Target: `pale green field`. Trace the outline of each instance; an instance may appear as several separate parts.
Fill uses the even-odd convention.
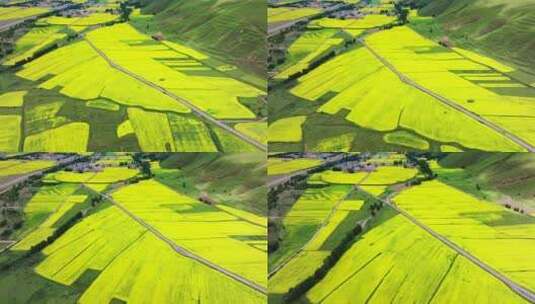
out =
[[[309,180],[314,181],[321,181],[325,183],[336,184],[359,184],[367,178],[368,174],[367,172],[361,172],[349,173],[341,171],[323,171],[323,172],[312,175]]]
[[[136,169],[132,169],[127,167],[106,167],[100,171],[94,172],[90,171],[81,173],[69,171],[61,171],[51,174],[49,177],[59,182],[66,183],[73,183],[96,184],[100,183],[105,184],[113,183],[131,178],[138,174],[140,172]]]
[[[268,7],[268,23],[286,22],[300,19],[316,15],[322,12],[322,10],[317,8],[288,8],[286,7],[274,8]]]
[[[525,301],[496,279],[463,258],[400,215],[390,209],[383,211],[376,225],[358,239],[319,283],[314,286],[305,296],[310,303],[405,303],[457,303],[469,299],[481,303],[525,303]]]
[[[398,206],[435,231],[449,239],[512,280],[532,289],[535,287],[535,262],[531,257],[531,253],[535,251],[535,240],[531,239],[535,231],[535,223],[530,216],[520,214],[488,201],[479,200],[472,196],[436,180],[434,180],[401,192],[394,200]]]
[[[210,302],[215,299],[222,303],[232,303],[237,297],[249,303],[263,303],[263,296],[244,285],[175,252],[171,248],[115,207],[111,206],[90,216],[72,228],[43,252],[46,258],[35,268],[37,273],[55,282],[71,285],[82,276],[85,271],[91,269],[101,271],[99,275],[84,292],[79,300],[80,303],[106,303],[115,298],[132,303],[141,303],[157,301],[163,303],[187,303]]]
[[[467,109],[497,124],[534,145],[535,139],[531,127],[535,113],[535,89],[516,81],[499,71],[510,71],[510,68],[484,56],[457,49],[451,50],[439,46],[434,42],[421,36],[408,27],[395,27],[395,28],[370,35],[367,39],[368,45],[390,62],[398,70],[419,84],[457,103]],[[517,151],[517,148],[498,145],[492,150],[511,151]],[[463,130],[471,130],[474,128],[465,126]]]
[[[136,108],[128,108],[128,117],[133,129],[137,136],[139,144],[142,150],[148,152],[171,152],[175,150],[173,135],[168,119],[167,114],[158,112],[152,112],[146,111]]]
[[[266,227],[246,221],[190,197],[180,194],[153,180],[148,180],[124,187],[112,194],[113,198],[127,209],[177,244],[233,272],[241,275],[261,285],[266,285],[267,276],[266,269],[267,253],[253,245],[254,237],[266,236]]]
[[[301,128],[306,119],[306,116],[294,116],[280,119],[271,123],[268,128],[268,133],[269,141],[274,142],[298,142],[302,140],[302,130]]]
[[[168,114],[168,118],[174,141],[174,145],[177,152],[217,152],[217,148],[207,127],[202,121],[174,114]]]
[[[119,15],[113,15],[109,13],[94,13],[87,16],[79,17],[70,17],[70,18],[58,16],[54,16],[48,17],[39,21],[39,23],[47,24],[52,25],[57,25],[80,26],[90,26],[105,23],[119,19]]]
[[[344,39],[339,35],[340,31],[336,29],[325,29],[323,30],[314,30],[304,32],[298,39],[293,42],[287,50],[287,55],[284,64],[277,68],[279,71],[275,77],[275,79],[286,79],[290,76],[308,68],[310,63],[325,55],[337,46],[343,43]]]
[[[39,87],[45,89],[53,89],[58,85],[62,87],[59,93],[75,98],[89,100],[104,97],[126,106],[139,106],[147,109],[185,113],[189,112],[188,108],[184,107],[173,99],[110,67],[84,40],[58,49],[43,56],[25,65],[23,69],[16,74],[21,77],[33,81],[38,81],[51,73],[54,77],[40,83]]]
[[[329,114],[335,114],[345,109],[350,111],[346,119],[362,127],[378,131],[394,131],[400,126],[413,131],[418,134],[440,142],[456,142],[466,147],[483,150],[522,151],[520,147],[498,133],[461,113],[445,105],[420,91],[401,82],[397,76],[385,67],[366,48],[358,48],[340,55],[320,66],[298,80],[298,84],[289,91],[293,94],[313,102],[331,90],[338,94],[322,105],[317,111]],[[379,34],[373,34],[369,39]]]
[[[262,226],[267,227],[267,218],[262,216],[257,215],[246,211],[222,204],[217,204],[216,207],[239,218],[253,223]]]
[[[86,103],[88,107],[90,107],[111,111],[116,111],[120,110],[120,106],[117,104],[104,99],[97,99],[95,100],[91,100]]]
[[[40,132],[40,133],[30,135],[25,138],[24,145],[24,151],[33,152],[47,151],[64,152],[85,152],[87,148],[87,144],[89,139],[89,126],[87,123],[77,122],[69,123],[59,127]]]
[[[425,140],[410,133],[405,131],[395,131],[395,132],[384,134],[384,140],[385,142],[403,146],[414,149],[425,150],[429,149],[429,143]]]
[[[27,93],[27,91],[15,91],[11,92],[8,92],[1,95],[0,96],[0,108],[3,107],[18,107],[22,106],[24,101],[24,97]]]
[[[327,151],[346,152],[350,152],[351,146],[353,142],[354,142],[356,138],[355,134],[351,133],[348,133],[334,136],[323,138],[316,143],[315,145],[311,145],[310,151]]]
[[[55,161],[43,160],[2,160],[0,163],[0,176],[5,176],[26,174],[31,172],[40,170],[45,169],[51,167],[55,165]]]
[[[3,65],[11,66],[21,61],[32,57],[35,52],[51,46],[61,40],[66,39],[67,34],[61,31],[65,28],[61,26],[48,26],[46,27],[35,27],[33,28],[16,41],[13,54],[9,55],[3,63]]]
[[[390,185],[405,181],[413,177],[418,174],[418,170],[414,168],[406,168],[399,166],[381,166],[376,168],[376,170],[371,172],[369,176],[360,184],[364,186],[369,186]]]
[[[317,159],[306,159],[306,158],[290,160],[286,160],[275,158],[268,158],[268,175],[277,175],[288,174],[293,172],[311,168],[320,165],[324,161]]]
[[[119,137],[123,137],[130,134],[134,134],[135,133],[131,123],[130,120],[126,120],[117,126],[117,136]]]
[[[266,144],[267,144],[267,134],[268,130],[267,123],[265,122],[252,122],[248,123],[239,123],[234,126],[235,129],[243,134],[244,134],[252,138],[261,143]]]
[[[155,84],[170,91],[178,96],[187,100],[208,113],[219,119],[240,119],[255,118],[255,114],[238,101],[238,97],[256,97],[266,93],[254,87],[229,77],[224,74],[214,70],[191,57],[186,53],[182,53],[175,48],[171,48],[167,44],[156,42],[148,36],[141,34],[128,24],[124,23],[98,29],[87,34],[87,39],[108,56],[113,62]],[[188,65],[192,60],[197,66]],[[180,63],[185,60],[186,66]],[[173,102],[178,106],[177,100]]]
[[[0,124],[3,126],[0,130],[0,150],[6,152],[15,152],[19,150],[20,136],[21,115],[0,115]]]

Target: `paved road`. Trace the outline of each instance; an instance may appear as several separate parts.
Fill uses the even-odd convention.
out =
[[[9,180],[4,183],[0,184],[0,194],[2,194],[6,192],[11,189],[11,187],[23,182],[27,179],[33,176],[37,175],[42,174],[42,172],[50,168],[51,167],[29,173],[17,177],[13,179]],[[62,165],[71,161],[77,158],[76,156],[72,156],[74,157],[69,157],[64,159],[57,162],[56,165]]]
[[[0,32],[2,32],[8,30],[12,27],[29,20],[36,19],[38,19],[40,16],[48,14],[52,12],[57,12],[62,10],[67,9],[73,6],[75,6],[78,4],[66,4],[51,11],[47,12],[37,15],[30,16],[20,19],[10,21],[6,23],[0,24]]]
[[[322,228],[326,226],[333,215],[339,206],[353,191],[349,191],[346,195],[336,202],[335,206],[331,209],[328,215],[317,229],[312,237],[292,255],[288,257],[270,272],[268,274],[268,278],[270,278],[274,275],[287,264],[295,257],[306,248],[308,244],[312,242],[317,236]],[[368,172],[358,183],[358,184],[353,186],[353,189],[357,189],[359,184],[363,183],[369,176],[371,172]],[[359,221],[360,224],[364,223],[365,226],[368,222],[368,218],[363,220]]]
[[[174,99],[190,109],[195,114],[205,120],[225,130],[244,141],[254,146],[263,152],[267,152],[267,146],[237,131],[233,128],[214,118],[187,100],[174,94],[166,89],[159,86],[149,81],[138,75],[133,73],[119,65],[115,64],[107,55],[98,48],[89,40],[85,39],[88,43],[101,57],[107,61],[110,66],[136,79],[149,86]]]
[[[374,56],[399,77],[401,81],[429,95],[442,102],[442,103],[455,109],[474,119],[480,123],[490,128],[504,136],[530,152],[535,152],[535,147],[514,134],[510,132],[477,114],[468,110],[457,103],[422,86],[417,83],[398,70],[387,60],[376,52],[373,48],[369,47],[363,38],[358,39]]]
[[[161,233],[156,229],[135,215],[108,195],[100,193],[102,195],[131,218],[147,229],[157,237],[169,245],[178,253],[183,256],[194,260],[231,278],[263,294],[267,294],[267,289],[264,287],[248,279],[226,269],[196,254],[191,252],[185,248],[178,245]],[[90,188],[86,187],[92,191],[98,193]]]
[[[393,194],[386,199],[382,201],[387,204],[404,216],[413,223],[430,234],[437,239],[462,256],[466,258],[477,266],[496,278],[506,285],[513,291],[531,303],[535,303],[535,293],[532,291],[524,287],[509,279],[465,250],[448,239],[434,231],[427,226],[420,222],[418,220],[408,213],[394,204],[391,200]]]

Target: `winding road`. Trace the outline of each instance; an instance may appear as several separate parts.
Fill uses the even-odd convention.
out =
[[[98,48],[88,39],[83,39],[113,68],[155,89],[179,102],[190,109],[194,114],[207,121],[232,134],[242,140],[252,145],[263,152],[267,152],[267,146],[254,139],[247,136],[241,133],[224,123],[214,118],[198,107],[184,98],[180,97],[164,88],[157,85],[115,63],[102,51]]]
[[[475,113],[468,110],[457,103],[420,85],[401,72],[385,58],[379,54],[367,44],[364,38],[359,38],[359,42],[377,58],[381,63],[398,76],[401,81],[419,90],[424,93],[433,97],[448,106],[463,113],[487,127],[492,129],[530,152],[535,152],[535,147],[529,143],[512,133],[498,125],[490,121]]]
[[[158,238],[168,244],[174,251],[183,256],[194,260],[212,269],[221,273],[226,276],[247,286],[263,294],[267,294],[267,289],[264,287],[240,275],[230,271],[190,251],[183,247],[178,245],[140,218],[128,210],[128,209],[117,202],[109,195],[97,192],[84,185],[85,188],[104,197],[128,216],[144,227]]]

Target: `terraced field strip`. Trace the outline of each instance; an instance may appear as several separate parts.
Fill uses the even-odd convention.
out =
[[[304,20],[308,20],[311,16],[305,17],[278,25],[272,27],[268,27],[268,38],[276,35],[282,32],[286,29],[291,27],[296,24]],[[327,14],[333,11],[344,8],[345,7],[349,5],[345,4],[339,4],[334,6],[323,11],[324,14]]]
[[[339,205],[351,194],[353,190],[358,188],[358,185],[362,183],[370,176],[370,172],[367,173],[357,184],[353,185],[353,189],[351,190],[344,196],[338,200],[328,214],[324,219],[321,224],[317,229],[312,237],[300,248],[292,255],[287,258],[270,272],[268,274],[268,278],[270,278],[274,275],[287,264],[295,257],[301,253],[316,237],[320,232],[320,230],[326,226],[329,222],[331,218],[335,213]]]
[[[408,85],[413,87],[424,93],[433,97],[448,106],[463,113],[484,125],[503,135],[504,136],[530,152],[535,152],[535,147],[514,134],[510,133],[510,132],[477,114],[468,110],[457,103],[420,85],[401,72],[395,67],[385,58],[379,54],[365,42],[365,38],[359,38],[359,40],[381,63],[398,76],[400,80]]]
[[[263,294],[267,294],[267,289],[264,287],[224,268],[206,259],[201,256],[197,255],[182,247],[176,244],[171,240],[161,233],[156,229],[147,223],[137,216],[132,213],[126,208],[120,204],[115,201],[112,197],[106,194],[101,194],[108,200],[122,211],[131,218],[137,222],[148,230],[161,240],[168,244],[170,246],[179,254],[185,257],[190,258],[202,264],[227,276],[259,292]]]
[[[480,268],[499,280],[516,293],[525,299],[532,303],[535,303],[535,293],[532,291],[524,287],[509,279],[496,270],[451,241],[439,234],[422,223],[402,209],[392,203],[391,199],[394,193],[382,201],[387,204],[405,217],[413,223],[430,234],[456,252],[466,258]]]
[[[262,151],[267,153],[267,146],[252,138],[241,133],[224,123],[214,118],[187,100],[174,94],[166,89],[159,86],[130,71],[115,63],[102,51],[94,45],[90,39],[84,39],[91,47],[95,51],[113,68],[147,85],[172,98],[192,110],[192,112],[201,118],[213,124],[237,137],[242,140],[252,145]]]

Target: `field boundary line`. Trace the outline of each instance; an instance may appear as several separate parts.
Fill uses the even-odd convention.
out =
[[[535,303],[535,293],[530,290],[511,280],[461,247],[440,234],[436,232],[415,218],[407,212],[399,207],[391,201],[392,197],[397,193],[394,193],[382,201],[405,217],[415,225],[422,229],[460,255],[464,257],[478,267],[500,281],[519,296],[531,303]]]
[[[492,70],[501,75],[509,78],[530,88],[535,88],[534,85],[519,79],[517,77],[509,75],[505,72],[500,71],[493,67],[487,64],[468,57],[454,49],[455,48],[450,48],[450,50],[467,60],[486,67]],[[491,59],[499,62],[499,63],[507,66],[508,65],[502,63],[497,59],[487,56],[483,54],[483,56],[485,56]],[[514,70],[518,70],[523,73],[528,74],[532,77],[532,74],[524,71],[517,68],[517,69]],[[472,50],[467,50],[470,51]]]
[[[213,117],[189,101],[175,94],[160,86],[155,84],[115,63],[102,51],[98,48],[88,39],[84,37],[84,39],[98,55],[102,58],[113,68],[137,80],[177,101],[191,110],[192,113],[205,120],[228,132],[242,140],[252,145],[263,152],[267,152],[267,146],[250,137],[245,135]]]
[[[166,243],[177,253],[187,258],[189,258],[200,263],[218,272],[263,294],[267,294],[267,288],[264,287],[240,275],[230,271],[212,262],[205,258],[190,251],[185,248],[178,245],[173,241],[161,233],[159,231],[131,212],[125,207],[117,202],[110,196],[108,194],[95,192],[97,193],[110,201],[115,206],[136,222],[144,227],[158,238]]]
[[[329,220],[335,212],[338,207],[353,191],[359,189],[358,185],[366,180],[372,172],[368,172],[368,174],[359,181],[358,184],[353,184],[352,187],[348,193],[338,200],[329,213],[325,219],[316,230],[313,236],[302,246],[293,254],[285,259],[276,267],[272,271],[268,273],[268,278],[271,278],[273,276],[287,264],[302,252],[305,251],[305,247],[314,240],[319,233],[321,229],[325,227]],[[366,220],[362,220],[358,222],[359,224]]]
[[[401,72],[385,58],[379,54],[367,44],[364,38],[359,38],[359,40],[364,47],[369,51],[384,65],[400,79],[404,83],[436,99],[442,103],[456,110],[461,112],[480,123],[500,134],[530,152],[535,152],[535,147],[523,139],[519,137],[498,125],[471,111],[465,108],[456,102],[436,93],[417,83]]]

